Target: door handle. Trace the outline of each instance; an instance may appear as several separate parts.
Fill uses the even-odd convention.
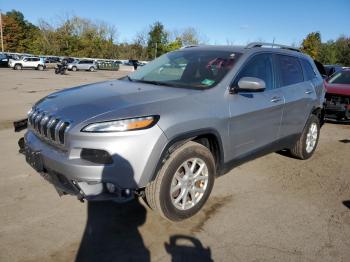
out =
[[[313,93],[313,91],[309,89],[305,91],[305,94],[309,94]]]
[[[269,101],[276,103],[282,100],[282,98],[280,97],[274,97]]]

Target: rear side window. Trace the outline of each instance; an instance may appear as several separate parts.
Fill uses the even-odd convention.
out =
[[[236,79],[235,84],[236,85],[241,78],[246,77],[254,77],[259,78],[265,81],[266,89],[268,90],[273,88],[273,81],[272,60],[272,56],[269,54],[261,54],[254,56],[244,67]]]
[[[309,62],[304,59],[301,59],[302,66],[303,66],[306,79],[307,80],[311,80],[316,77],[316,75],[313,69],[313,68]]]
[[[299,59],[295,57],[283,55],[276,55],[277,61],[277,70],[279,77],[281,87],[282,86],[286,86],[299,83],[304,81],[303,73],[302,68],[299,62]]]

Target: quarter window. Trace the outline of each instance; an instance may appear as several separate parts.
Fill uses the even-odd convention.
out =
[[[301,62],[303,66],[305,74],[307,80],[311,80],[316,77],[316,75],[313,69],[313,68],[309,62],[303,59],[301,59]]]
[[[301,82],[305,81],[304,80],[302,69],[298,58],[290,56],[282,55],[277,55],[277,65],[280,82],[281,86],[286,86],[294,84]]]
[[[273,87],[273,79],[272,62],[272,58],[270,54],[260,54],[255,56],[254,56],[242,70],[236,79],[236,85],[241,78],[246,77],[255,77],[261,79],[265,81],[266,89],[272,89]]]

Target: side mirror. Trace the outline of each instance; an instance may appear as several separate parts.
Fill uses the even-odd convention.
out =
[[[239,91],[246,92],[260,92],[265,90],[266,86],[265,81],[259,78],[253,77],[244,77],[239,80],[236,89],[235,87],[235,92],[241,92]]]

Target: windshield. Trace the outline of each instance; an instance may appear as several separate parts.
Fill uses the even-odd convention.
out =
[[[342,71],[337,73],[336,73],[330,78],[328,82],[332,84],[350,84],[350,71]]]
[[[185,50],[172,52],[163,55],[157,59],[147,64],[129,76],[129,80],[134,81],[172,86],[203,89],[215,86],[216,84],[220,82],[227,73],[234,65],[237,61],[240,54],[227,51],[221,51]]]

